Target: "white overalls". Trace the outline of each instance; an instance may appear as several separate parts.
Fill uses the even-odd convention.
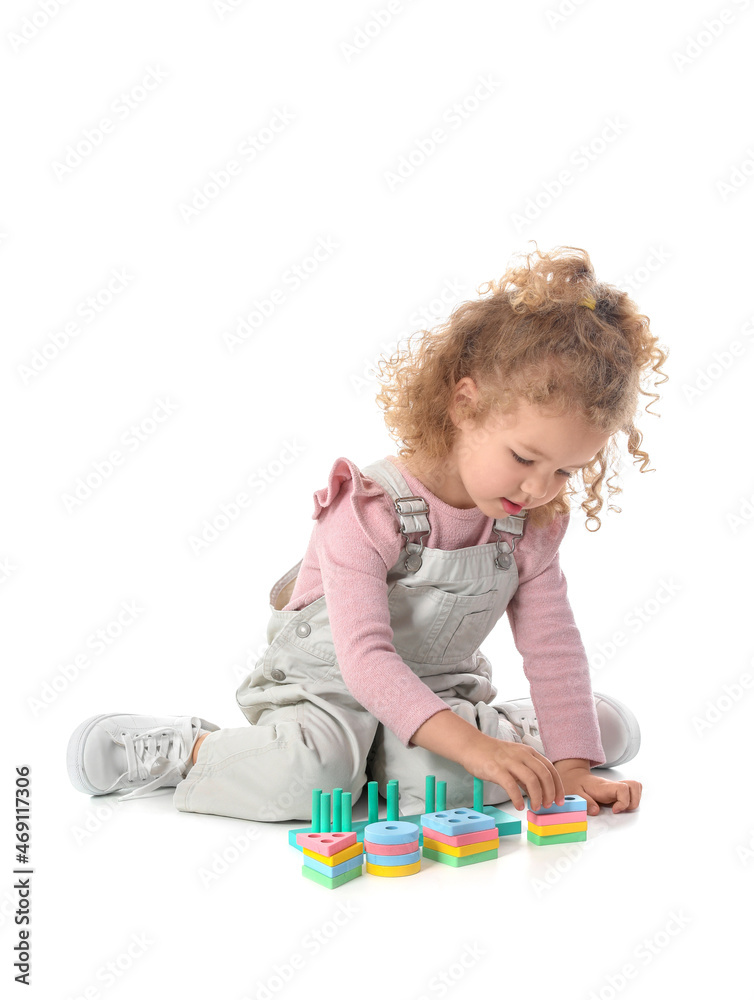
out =
[[[350,790],[355,806],[368,779],[377,780],[383,797],[388,779],[398,778],[402,816],[423,811],[426,774],[447,782],[447,808],[470,804],[473,797],[473,777],[461,765],[421,747],[404,747],[400,740],[355,700],[344,683],[335,655],[325,596],[299,610],[279,611],[301,567],[302,559],[272,586],[267,634],[268,647],[236,692],[237,701],[251,726],[213,731],[202,743],[194,766],[177,786],[173,802],[179,810],[267,821],[310,820],[312,788]],[[519,738],[492,703],[497,691],[491,681],[491,665],[479,648],[503,614],[518,585],[518,571],[512,552],[525,527],[525,514],[496,519],[493,527],[498,541],[452,550],[423,547],[431,528],[431,512],[423,498],[413,496],[402,474],[384,458],[363,469],[363,474],[383,487],[396,506],[396,528],[407,540],[386,580],[394,647],[403,660],[451,709],[487,735],[508,740]],[[484,804],[506,802],[510,797],[499,785],[484,782]],[[500,538],[499,531],[511,535],[511,543]]]

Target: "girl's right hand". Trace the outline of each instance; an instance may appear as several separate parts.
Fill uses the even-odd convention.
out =
[[[512,741],[505,741],[479,733],[482,739],[474,740],[461,764],[473,776],[499,785],[507,792],[517,811],[525,809],[525,802],[521,792],[522,787],[528,794],[533,811],[553,804],[564,805],[565,793],[560,776],[552,762],[530,746]]]

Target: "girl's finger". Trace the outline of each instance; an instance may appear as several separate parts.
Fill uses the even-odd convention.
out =
[[[539,778],[526,764],[517,763],[509,768],[513,777],[520,787],[526,790],[531,804],[532,811],[535,811],[541,807],[544,794]]]
[[[586,800],[587,806],[587,815],[597,815],[600,811],[600,805],[594,798],[589,795],[582,789],[579,794]]]
[[[559,796],[563,797],[562,783],[558,772],[548,760],[537,755],[527,762],[527,766],[538,779],[540,784],[542,797],[539,805],[535,806],[532,798],[532,809],[534,810],[542,805],[547,806],[554,804]]]
[[[495,779],[498,784],[507,792],[514,807],[519,811],[525,809],[525,802],[520,788],[515,778],[509,774],[505,774]]]
[[[615,801],[611,811],[615,814],[625,811],[629,807],[631,794],[630,789],[627,783],[622,781],[614,782],[615,792]]]
[[[637,808],[641,797],[642,787],[638,781],[632,780],[627,780],[621,783],[627,787],[629,796],[628,804],[625,808],[625,811],[631,811]]]

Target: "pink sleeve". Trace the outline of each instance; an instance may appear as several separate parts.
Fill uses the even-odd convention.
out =
[[[439,711],[450,709],[407,665],[395,651],[387,601],[387,573],[397,560],[403,540],[398,531],[392,502],[382,488],[367,478],[347,459],[341,458],[334,464],[327,486],[315,494],[315,542],[336,655],[344,683],[355,699],[369,712],[394,733],[404,746],[413,748],[410,738],[424,721]]]
[[[530,685],[530,691],[546,756],[552,761],[568,758],[588,759],[591,767],[602,764],[606,759],[602,748],[586,653],[567,596],[567,584],[559,563],[559,547],[571,517],[568,513],[543,531],[539,563],[533,569],[532,575],[520,584],[507,609],[514,642],[523,659],[523,668]]]

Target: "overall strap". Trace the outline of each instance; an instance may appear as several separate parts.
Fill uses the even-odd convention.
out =
[[[417,571],[422,563],[421,555],[424,545],[423,539],[430,533],[429,508],[425,498],[412,495],[408,484],[395,465],[385,458],[364,467],[361,473],[377,482],[392,497],[399,521],[399,530],[406,540],[407,559],[404,567],[409,571]],[[497,552],[494,564],[501,569],[509,568],[512,561],[512,553],[518,540],[523,534],[526,521],[526,510],[518,514],[495,519],[492,529],[496,536]],[[418,551],[409,552],[411,541],[408,536],[418,534]],[[500,532],[506,532],[514,536],[512,544],[501,542]]]
[[[395,466],[387,459],[381,459],[362,469],[362,474],[372,479],[380,485],[393,500],[399,523],[399,531],[405,539],[407,555],[404,565],[407,571],[414,572],[421,567],[424,538],[429,535],[431,529],[428,516],[429,508],[424,498],[413,495],[405,479]],[[410,551],[409,546],[411,542],[410,535],[418,535],[418,551]]]
[[[495,559],[495,565],[500,569],[508,569],[511,565],[513,559],[512,554],[518,541],[523,534],[526,522],[527,511],[523,510],[517,515],[509,515],[504,518],[495,518],[492,529],[496,537],[497,553]],[[511,544],[506,542],[507,550],[503,548],[503,543],[500,537],[502,530],[514,536]]]

